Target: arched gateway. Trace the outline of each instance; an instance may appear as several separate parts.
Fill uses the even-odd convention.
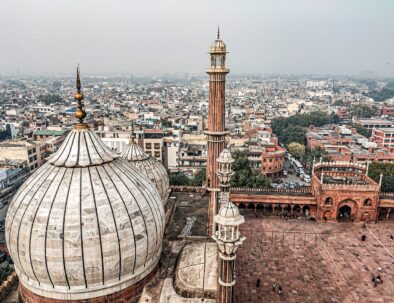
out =
[[[357,204],[354,200],[348,199],[347,199],[339,203],[337,211],[337,220],[340,222],[353,221],[355,216],[357,213]]]

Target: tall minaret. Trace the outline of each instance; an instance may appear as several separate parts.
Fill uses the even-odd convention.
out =
[[[226,53],[226,45],[220,38],[220,33],[218,28],[217,38],[210,47],[210,60],[211,64],[207,72],[210,78],[209,93],[208,118],[208,130],[206,131],[208,144],[208,151],[206,175],[207,179],[206,180],[207,189],[211,192],[209,212],[209,233],[212,234],[213,222],[213,216],[218,212],[217,197],[216,192],[217,194],[219,183],[218,178],[216,173],[217,169],[217,159],[224,148],[225,144],[225,137],[227,133],[225,130],[225,84],[226,76],[229,71],[225,65]]]

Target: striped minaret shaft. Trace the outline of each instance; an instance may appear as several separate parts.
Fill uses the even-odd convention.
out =
[[[207,159],[206,180],[207,188],[210,192],[209,219],[209,234],[211,235],[213,231],[213,217],[216,213],[218,209],[218,200],[217,193],[219,189],[219,181],[216,173],[218,165],[216,161],[225,146],[225,138],[227,133],[225,129],[225,90],[226,76],[229,72],[225,65],[226,53],[226,46],[220,37],[218,32],[218,37],[213,43],[210,49],[210,55],[211,65],[207,72],[209,76],[209,92],[208,115],[208,128],[207,133],[208,151]]]

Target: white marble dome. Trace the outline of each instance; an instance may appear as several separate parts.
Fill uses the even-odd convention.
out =
[[[158,263],[161,251],[165,223],[163,206],[160,195],[154,185],[147,177],[109,149],[94,132],[86,128],[77,128],[71,131],[56,154],[24,183],[11,202],[6,219],[6,238],[9,251],[13,259],[18,277],[25,288],[43,297],[64,300],[80,300],[93,298],[117,292],[130,286],[141,280],[154,270]]]
[[[131,140],[130,141],[122,155],[122,157],[128,161],[132,165],[149,178],[156,186],[160,194],[162,201],[163,205],[166,205],[168,199],[169,191],[169,177],[167,172],[163,164],[155,158],[146,154],[140,146]]]

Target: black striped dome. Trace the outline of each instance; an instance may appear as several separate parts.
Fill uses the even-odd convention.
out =
[[[83,300],[105,295],[127,288],[147,276],[157,265],[161,251],[165,223],[164,210],[159,193],[151,181],[126,161],[112,152],[93,131],[86,129],[74,129],[69,134],[58,152],[23,184],[11,202],[6,219],[6,235],[7,245],[21,283],[32,292],[45,297],[63,300]]]
[[[155,158],[147,155],[139,145],[131,141],[127,146],[122,156],[125,159],[132,165],[149,178],[156,186],[160,194],[164,206],[167,202],[169,191],[169,177],[167,172],[163,164]]]

